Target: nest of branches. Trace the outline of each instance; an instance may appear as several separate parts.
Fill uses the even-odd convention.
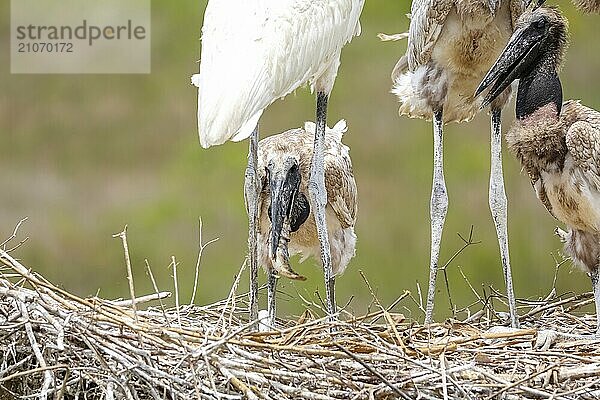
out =
[[[0,380],[0,398],[79,399],[345,399],[520,399],[524,398],[595,399],[600,397],[600,353],[598,343],[593,341],[571,341],[556,343],[551,349],[537,350],[535,344],[540,328],[575,333],[591,333],[595,324],[595,317],[577,314],[579,308],[592,302],[591,294],[559,296],[553,294],[542,300],[520,302],[522,330],[493,329],[503,323],[486,298],[468,308],[464,321],[452,320],[424,327],[393,310],[409,293],[404,293],[390,306],[382,306],[374,296],[375,311],[358,317],[343,312],[333,321],[308,311],[297,321],[278,321],[278,327],[256,330],[257,321],[247,321],[247,295],[237,295],[236,283],[225,300],[208,306],[179,305],[167,310],[161,301],[171,293],[157,293],[120,301],[79,297],[60,288],[30,270],[10,255],[10,251],[0,249]],[[141,307],[148,300],[161,305],[153,307]]]

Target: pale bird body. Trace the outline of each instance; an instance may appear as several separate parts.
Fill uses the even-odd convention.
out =
[[[258,261],[269,273],[303,281],[304,277],[294,272],[289,264],[289,257],[297,254],[301,254],[301,262],[312,256],[318,259],[320,255],[320,244],[317,228],[308,199],[309,195],[309,180],[314,138],[315,124],[307,122],[303,128],[294,129],[260,140],[258,148],[258,169],[260,186],[258,222]],[[348,147],[342,143],[342,136],[346,130],[346,123],[342,120],[331,129],[326,129],[326,141],[324,162],[325,168],[325,184],[327,192],[327,204],[325,210],[328,234],[331,251],[332,270],[334,277],[342,274],[355,253],[356,237],[354,230],[357,211],[357,190]],[[275,278],[269,276],[269,312],[271,326],[275,318]]]
[[[430,207],[431,225],[431,244],[430,271],[425,320],[427,324],[432,322],[439,255],[443,229],[448,206],[448,200],[443,169],[443,124],[451,122],[462,122],[471,120],[482,107],[482,101],[474,96],[477,86],[504,47],[513,32],[515,21],[525,9],[524,0],[412,0],[407,53],[399,59],[392,73],[393,86],[392,91],[400,101],[399,114],[434,121],[434,162],[433,183]],[[507,208],[502,169],[501,144],[501,110],[510,97],[509,88],[492,103],[491,167],[489,197],[490,208],[496,228],[506,286],[512,327],[518,327],[516,305],[513,291],[508,246],[507,221]]]
[[[406,116],[431,120],[435,110],[443,109],[443,123],[470,121],[480,109],[481,101],[474,98],[473,94],[479,83],[503,49],[513,31],[513,22],[522,13],[521,0],[500,1],[496,10],[492,12],[485,1],[452,0],[432,1],[413,1],[409,39],[409,45],[406,55],[399,60],[392,76],[394,83],[392,92],[397,95],[400,103],[399,113]],[[509,92],[502,100],[506,102]]]
[[[237,141],[249,138],[266,107],[300,87],[308,83],[318,92],[330,93],[337,74],[342,47],[360,33],[359,17],[365,0],[211,0],[206,9],[202,31],[202,49],[199,75],[193,79],[199,88],[198,103],[198,127],[201,144],[205,148],[232,140]]]
[[[600,113],[575,101],[562,102],[562,87],[558,74],[567,44],[568,30],[566,20],[557,9],[543,7],[523,15],[512,38],[503,53],[483,81],[480,90],[492,86],[486,101],[514,80],[519,79],[516,112],[517,119],[506,136],[509,148],[518,158],[529,177],[539,199],[553,216],[567,225],[568,232],[557,229],[559,235],[565,243],[565,252],[590,275],[595,296],[597,314],[600,314],[600,166]],[[595,336],[600,338],[600,323],[599,319]]]

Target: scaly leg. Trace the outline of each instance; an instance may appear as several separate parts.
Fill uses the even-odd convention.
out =
[[[600,338],[600,272],[597,266],[590,274],[595,301],[597,322],[596,338]]]
[[[441,241],[443,229],[448,207],[448,199],[443,170],[443,112],[440,110],[434,113],[434,160],[433,183],[430,205],[431,231],[431,244],[430,273],[426,309],[425,324],[431,324],[433,319],[433,314],[437,272]]]
[[[328,95],[322,92],[317,92],[316,125],[313,156],[312,160],[309,183],[309,191],[319,239],[321,252],[321,256],[324,272],[327,306],[327,311],[330,316],[334,316],[336,309],[334,287],[334,279],[332,271],[330,247],[327,229],[325,212],[327,203],[327,194],[325,184],[324,157],[326,118]]]
[[[276,316],[276,298],[277,276],[274,270],[271,268],[268,272],[268,306],[267,304],[269,318],[267,322],[271,329],[275,328]]]
[[[258,137],[258,124],[249,139],[249,148],[248,163],[245,174],[245,198],[249,221],[248,252],[250,267],[249,317],[249,321],[258,319],[258,290],[257,237],[258,201],[259,189],[258,184],[257,159]]]
[[[511,324],[511,328],[519,328],[519,323],[513,286],[508,244],[507,221],[507,199],[505,190],[502,165],[501,138],[501,109],[492,109],[491,124],[492,124],[491,135],[491,169],[489,189],[489,205],[496,229],[499,245],[509,308]]]

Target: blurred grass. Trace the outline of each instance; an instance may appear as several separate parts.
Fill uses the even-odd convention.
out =
[[[242,185],[247,149],[245,142],[201,150],[196,133],[196,91],[189,83],[189,76],[197,70],[200,28],[206,1],[181,0],[176,3],[154,1],[152,7],[152,74],[144,75],[10,75],[7,56],[0,67],[0,237],[8,236],[21,217],[30,217],[22,232],[32,238],[18,253],[28,266],[80,295],[128,296],[121,243],[110,236],[127,224],[138,293],[152,290],[144,271],[144,259],[148,259],[163,290],[172,286],[168,265],[172,254],[178,258],[183,299],[189,299],[198,242],[198,216],[204,219],[204,239],[221,238],[205,250],[197,300],[202,303],[224,298],[245,255],[247,222],[243,204]],[[389,303],[406,288],[416,294],[417,281],[426,289],[429,253],[429,201],[431,177],[431,124],[397,117],[396,99],[389,93],[389,74],[398,57],[404,52],[404,43],[379,43],[377,32],[393,33],[406,30],[409,2],[369,0],[362,16],[363,34],[346,47],[329,108],[329,125],[344,117],[350,128],[345,141],[351,148],[359,191],[358,252],[345,275],[338,280],[338,303],[343,304],[353,296],[351,307],[357,313],[365,310],[371,298],[358,272],[363,269],[383,303]],[[463,245],[456,232],[467,235],[472,224],[480,244],[467,249],[448,270],[454,304],[465,305],[474,299],[456,267],[460,266],[477,290],[489,284],[503,291],[503,281],[494,229],[488,210],[489,121],[483,113],[471,123],[446,127],[445,162],[450,205],[442,247],[442,263]],[[516,294],[523,298],[546,294],[551,285],[560,243],[551,233],[556,223],[537,201],[529,183],[512,157],[506,154],[504,162],[509,203],[510,243]],[[577,98],[596,108],[600,101],[595,75],[600,67],[599,44],[591,39],[596,32],[597,16],[579,16],[567,2],[561,5],[571,21],[573,41],[562,76],[565,98]],[[314,98],[304,89],[270,107],[261,121],[262,135],[280,132],[314,118]],[[293,297],[282,297],[279,314],[299,313],[301,307],[295,292],[313,300],[315,290],[322,290],[322,276],[313,259],[298,268],[310,278],[304,283],[282,282],[281,288]],[[559,292],[589,290],[588,278],[567,266],[561,270],[558,283]],[[0,33],[2,54],[9,55],[9,4],[0,3]],[[437,317],[448,316],[447,296],[440,278]],[[514,115],[513,106],[505,111],[505,128]]]

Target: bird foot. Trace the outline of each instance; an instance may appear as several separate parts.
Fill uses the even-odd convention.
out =
[[[552,345],[558,341],[559,337],[558,332],[550,330],[540,330],[538,332],[534,346],[534,348],[543,351],[547,351]]]
[[[270,318],[268,310],[260,310],[258,313],[258,320],[259,322],[258,327],[258,331],[261,332],[268,332],[273,330],[274,324],[275,321]]]
[[[600,334],[583,335],[571,334],[556,331],[552,330],[540,330],[537,332],[537,336],[534,348],[542,351],[546,351],[555,344],[560,342],[575,341],[580,341],[584,340],[591,341],[600,341]]]

